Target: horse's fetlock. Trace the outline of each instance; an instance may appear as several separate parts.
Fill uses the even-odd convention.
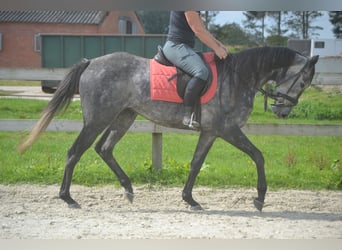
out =
[[[258,192],[258,200],[262,202],[265,200],[265,196],[267,191],[267,187],[265,186],[263,187],[259,187],[257,188]]]
[[[64,192],[60,192],[59,195],[60,199],[64,200],[68,200],[66,199],[70,198],[70,194],[68,194]]]
[[[126,190],[132,193],[133,193],[131,182],[129,179],[120,179],[120,182],[121,184],[125,189]]]
[[[192,195],[188,193],[184,192],[182,194],[182,198],[184,201],[190,203],[188,202],[192,200]]]

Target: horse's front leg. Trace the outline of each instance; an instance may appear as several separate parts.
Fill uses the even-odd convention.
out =
[[[250,156],[255,163],[257,168],[258,180],[257,188],[258,192],[258,197],[254,199],[254,206],[260,211],[262,210],[267,189],[267,185],[266,180],[264,166],[264,158],[262,154],[250,141],[244,134],[239,127],[231,127],[225,130],[221,136],[222,138]]]
[[[197,144],[196,150],[191,163],[191,167],[189,176],[182,193],[183,200],[189,204],[193,210],[201,210],[202,208],[199,203],[194,200],[192,196],[192,190],[197,176],[206,157],[212,145],[216,138],[217,137],[210,134],[211,133],[202,132],[200,135],[199,140]]]

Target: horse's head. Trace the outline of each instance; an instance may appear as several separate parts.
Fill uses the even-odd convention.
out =
[[[312,80],[315,73],[315,64],[317,63],[319,56],[315,56],[308,58],[302,55],[297,54],[295,59],[293,63],[290,67],[278,71],[275,80],[276,84],[272,96],[275,101],[272,106],[272,110],[278,117],[283,118],[287,118],[292,109],[298,102],[299,98],[306,88],[310,86]]]

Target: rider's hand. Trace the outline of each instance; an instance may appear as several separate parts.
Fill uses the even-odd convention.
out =
[[[218,55],[216,56],[222,60],[226,58],[228,54],[227,49],[223,46],[217,46],[219,47],[215,50],[215,54]]]

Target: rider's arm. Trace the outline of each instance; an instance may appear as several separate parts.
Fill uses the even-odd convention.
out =
[[[210,32],[206,29],[202,19],[201,18],[198,12],[194,11],[186,11],[185,14],[186,19],[190,27],[198,38],[205,44],[209,47],[214,50],[215,54],[220,58],[222,59],[226,58],[227,54],[227,50],[223,44],[214,38]]]

